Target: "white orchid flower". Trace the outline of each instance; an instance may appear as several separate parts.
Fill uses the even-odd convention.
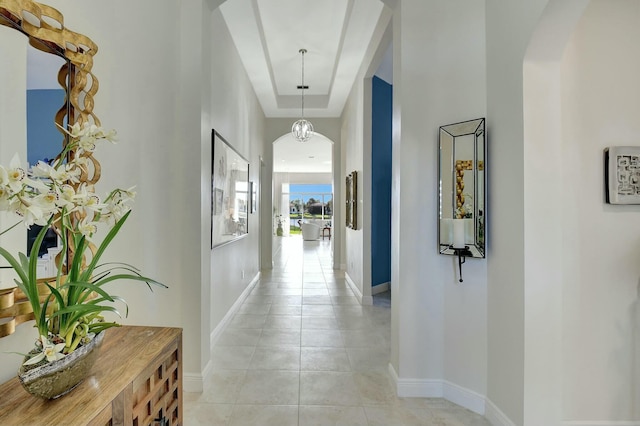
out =
[[[22,217],[22,221],[27,228],[29,228],[34,224],[42,226],[46,225],[48,217],[49,216],[45,217],[45,213],[38,205],[34,204],[25,204],[23,200],[17,207],[16,214]]]
[[[58,182],[71,182],[78,183],[81,174],[81,170],[74,164],[67,164],[55,170],[55,173],[51,175],[52,179]]]
[[[78,231],[88,239],[91,239],[92,235],[96,233],[97,231],[97,223],[92,221],[87,218],[83,218],[78,225]]]
[[[7,171],[8,179],[7,185],[15,192],[19,192],[22,188],[24,184],[23,182],[27,175],[25,170],[26,169],[22,168],[18,154],[16,152],[10,162],[10,167]]]
[[[137,194],[135,190],[135,188],[137,187],[133,186],[121,192],[124,193],[125,197],[124,202],[133,201],[133,200]]]
[[[9,176],[8,172],[5,167],[0,165],[0,185],[5,186],[9,184]]]
[[[129,206],[118,201],[119,202],[109,202],[103,210],[102,212],[101,221],[113,224],[119,220],[130,210]]]
[[[118,140],[117,135],[117,131],[116,133],[115,129],[113,129],[105,133],[103,130],[102,134],[102,138],[112,143],[116,143]]]
[[[105,206],[105,204],[102,204],[100,199],[98,195],[91,191],[88,191],[86,185],[82,185],[76,193],[73,199],[74,204],[87,210],[95,212],[100,212]]]
[[[32,204],[38,207],[43,210],[43,215],[48,216],[57,211],[57,201],[58,197],[57,193],[53,192],[48,192],[37,196],[32,199]]]
[[[78,144],[83,150],[92,152],[95,148],[95,141],[104,139],[114,143],[117,141],[117,134],[115,130],[106,131],[102,128],[92,123],[85,122],[81,127],[78,122],[72,126],[71,129],[70,134],[73,138],[78,140]]]
[[[12,200],[11,198],[10,198],[12,194],[9,187],[0,185],[0,210],[4,211],[11,210],[16,210],[11,208]]]
[[[68,213],[69,212],[73,211],[75,207],[74,198],[76,194],[75,189],[71,185],[65,184],[57,188],[58,196],[56,201],[58,206],[62,208],[67,208]]]
[[[31,170],[31,175],[35,177],[44,178],[48,178],[59,185],[63,184],[68,181],[77,182],[81,172],[74,164],[64,164],[57,167],[53,167],[45,162],[39,161]]]
[[[23,363],[23,365],[32,365],[37,363],[46,358],[48,362],[52,362],[59,359],[63,358],[65,355],[61,353],[65,346],[64,342],[56,344],[55,345],[48,340],[46,336],[42,335],[40,337],[42,348],[42,352],[36,355]]]
[[[50,178],[52,174],[55,170],[51,165],[42,161],[38,161],[35,166],[32,167],[31,172],[32,176],[37,177],[46,178]]]
[[[82,136],[78,141],[78,146],[77,151],[78,153],[87,152],[94,152],[96,147],[95,143],[96,141],[95,137],[89,136]]]

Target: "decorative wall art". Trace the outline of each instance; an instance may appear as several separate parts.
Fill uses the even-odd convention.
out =
[[[250,213],[256,213],[257,209],[257,184],[251,180],[250,185],[251,202],[250,204],[251,208],[250,209]]]
[[[606,191],[606,202],[612,204],[640,204],[640,146],[618,146],[605,148],[605,169]]]
[[[222,212],[224,191],[222,189],[214,187],[213,192],[212,202],[213,204],[212,210],[214,215],[220,215]]]
[[[214,248],[231,242],[248,235],[248,212],[250,200],[249,169],[249,162],[241,155],[216,131],[212,129],[212,185],[211,192],[212,200],[211,247]]]
[[[354,171],[346,177],[346,190],[345,194],[346,202],[346,227],[353,229],[357,229],[357,171]]]

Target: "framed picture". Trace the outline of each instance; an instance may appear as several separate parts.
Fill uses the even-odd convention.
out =
[[[251,202],[250,204],[251,208],[250,209],[250,213],[254,214],[257,210],[257,185],[252,181],[251,180],[250,185]]]
[[[231,242],[248,235],[248,206],[250,201],[249,182],[249,162],[238,152],[216,131],[212,129],[212,183],[211,194],[212,198],[211,227],[211,247],[214,248]]]
[[[345,193],[346,205],[346,227],[353,229],[357,229],[357,171],[354,171],[346,177],[346,189]]]
[[[605,160],[606,202],[612,204],[640,204],[640,146],[618,146],[605,148]]]
[[[214,215],[219,215],[222,213],[223,203],[223,198],[224,192],[222,189],[214,187],[212,200],[213,204],[213,206],[212,210]]]

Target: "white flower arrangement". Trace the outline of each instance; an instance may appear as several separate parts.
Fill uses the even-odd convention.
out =
[[[28,228],[35,224],[43,227],[36,238],[29,257],[22,253],[16,257],[0,246],[0,254],[11,266],[17,274],[16,284],[29,300],[35,318],[38,337],[35,347],[26,358],[25,365],[35,365],[55,361],[91,340],[97,333],[119,324],[103,320],[102,312],[113,312],[120,315],[113,305],[116,301],[126,304],[122,299],[106,292],[103,286],[112,281],[126,279],[164,286],[156,281],[141,275],[136,268],[125,263],[100,264],[99,260],[130,214],[130,204],[135,196],[134,188],[111,190],[103,200],[94,192],[94,186],[85,180],[89,169],[96,166],[91,159],[98,143],[104,140],[116,142],[116,131],[106,132],[95,124],[73,125],[69,131],[62,129],[68,136],[68,141],[62,151],[51,164],[39,162],[29,170],[23,168],[17,155],[13,157],[8,168],[0,166],[0,211],[14,212],[20,220],[2,233],[22,223]],[[54,229],[62,244],[61,254],[56,260],[58,275],[45,284],[48,291],[43,293],[36,277],[37,256],[48,228]],[[100,227],[110,228],[98,247],[91,241]]]

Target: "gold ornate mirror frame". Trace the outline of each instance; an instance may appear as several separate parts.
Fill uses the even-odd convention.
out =
[[[49,6],[29,0],[0,0],[0,25],[20,31],[28,37],[31,45],[37,49],[63,57],[67,60],[58,73],[58,82],[66,91],[65,105],[56,113],[55,122],[63,128],[66,116],[68,124],[83,123],[93,123],[100,127],[100,122],[93,112],[95,95],[99,89],[98,79],[92,74],[93,57],[98,51],[97,45],[89,38],[81,34],[71,31],[65,27],[62,13]],[[34,318],[25,294],[15,288],[0,290],[0,338],[14,333],[16,326]],[[99,163],[91,154],[85,154],[91,166],[87,166],[83,171],[80,181],[86,184],[94,184],[99,180],[101,169]],[[44,282],[45,278],[42,282],[42,299],[47,297]]]

